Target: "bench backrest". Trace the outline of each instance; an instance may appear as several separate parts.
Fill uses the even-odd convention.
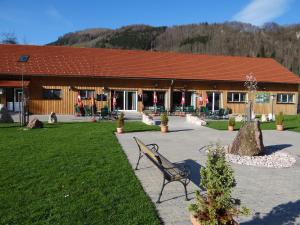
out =
[[[140,151],[145,155],[165,174],[167,179],[175,179],[179,177],[176,177],[180,174],[180,170],[171,162],[162,155],[160,153],[156,152],[145,145],[142,141],[135,137],[134,138],[138,146]]]

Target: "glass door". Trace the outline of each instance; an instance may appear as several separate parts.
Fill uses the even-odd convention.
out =
[[[123,110],[130,111],[136,111],[137,109],[137,92],[135,91],[112,91],[111,94],[111,103],[112,109],[110,110],[113,110],[113,103],[115,102],[115,109],[123,111]],[[115,97],[115,100],[114,99]]]
[[[208,104],[207,102],[206,106],[208,109],[208,110],[213,112],[218,110],[220,109],[221,101],[221,96],[220,98],[221,94],[218,92],[207,92]]]

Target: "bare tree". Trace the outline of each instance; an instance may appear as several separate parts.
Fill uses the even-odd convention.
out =
[[[4,44],[18,44],[17,38],[15,34],[16,33],[7,33],[3,32],[2,34],[1,32],[1,43]]]

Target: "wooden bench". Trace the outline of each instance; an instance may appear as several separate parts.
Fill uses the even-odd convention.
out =
[[[190,180],[190,170],[186,167],[188,166],[182,166],[176,165],[172,163],[163,156],[158,151],[159,148],[157,144],[149,144],[145,145],[142,141],[135,137],[134,137],[139,149],[139,155],[135,170],[137,170],[139,165],[139,163],[142,157],[145,156],[162,172],[163,176],[163,181],[161,190],[158,198],[157,203],[160,203],[160,201],[164,187],[169,183],[176,181],[180,182],[184,187],[185,194],[186,200],[188,200],[187,193],[187,185],[189,184]]]

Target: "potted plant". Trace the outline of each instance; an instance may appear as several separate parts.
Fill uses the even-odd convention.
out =
[[[283,112],[281,112],[277,115],[276,115],[275,121],[276,119],[276,130],[279,131],[283,131],[284,129],[284,119]]]
[[[233,131],[234,130],[235,122],[236,124],[235,118],[236,117],[230,117],[228,121],[228,131]]]
[[[169,121],[168,117],[166,113],[165,113],[161,115],[161,132],[166,133],[168,132],[168,121]]]
[[[124,114],[125,113],[121,112],[117,120],[117,133],[120,134],[124,132]]]
[[[234,225],[238,224],[234,218],[240,215],[249,215],[250,210],[244,207],[239,208],[238,206],[239,200],[234,199],[231,197],[232,189],[236,184],[234,177],[233,171],[225,159],[225,152],[223,147],[217,145],[208,147],[208,158],[206,163],[206,167],[201,167],[200,173],[201,175],[201,181],[200,185],[203,190],[207,190],[205,194],[196,191],[196,201],[188,207],[191,214],[191,220],[193,225]]]

